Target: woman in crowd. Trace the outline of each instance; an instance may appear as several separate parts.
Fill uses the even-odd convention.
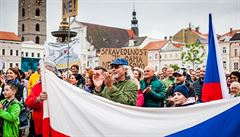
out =
[[[240,96],[240,83],[238,82],[232,82],[230,86],[230,93],[232,97],[235,97]]]
[[[7,70],[6,75],[6,80],[5,80],[1,78],[1,80],[4,84],[2,86],[2,90],[0,98],[1,100],[4,99],[4,95],[3,93],[4,87],[6,83],[12,83],[16,85],[17,85],[18,89],[18,91],[15,96],[18,101],[22,101],[21,100],[23,96],[24,85],[23,87],[20,82],[22,82],[19,80],[21,80],[18,70],[14,68],[11,67]]]
[[[93,93],[93,91],[95,87],[92,80],[93,72],[93,70],[88,70],[85,77],[85,83],[83,87],[84,90],[90,93]]]
[[[230,76],[231,80],[231,82],[237,81],[235,82],[240,82],[240,72],[236,71],[232,71],[234,72],[231,72]]]
[[[143,70],[139,68],[136,68],[136,66],[133,70],[134,80],[138,87],[138,91],[137,98],[136,106],[141,107],[143,106],[144,102],[144,96],[141,90],[140,89],[140,80],[143,80]]]
[[[80,83],[81,78],[80,75],[76,74],[72,74],[69,79],[69,83],[71,83],[71,84],[76,86],[80,88],[82,88],[83,85]]]

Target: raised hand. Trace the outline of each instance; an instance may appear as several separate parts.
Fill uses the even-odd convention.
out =
[[[100,92],[101,87],[103,84],[104,80],[104,76],[99,74],[94,74],[92,78],[93,82],[94,85],[97,92]]]
[[[106,73],[103,74],[104,78],[104,82],[107,87],[111,89],[114,81],[112,74],[110,74],[106,72]]]

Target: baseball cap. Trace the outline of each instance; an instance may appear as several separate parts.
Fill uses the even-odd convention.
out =
[[[173,76],[179,75],[186,76],[187,74],[184,70],[181,69],[177,70],[177,71],[173,73]]]
[[[111,67],[113,65],[128,65],[128,61],[126,59],[122,58],[118,58],[114,60],[113,60],[111,64],[110,63]]]

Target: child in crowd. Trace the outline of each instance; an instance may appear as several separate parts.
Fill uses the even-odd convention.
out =
[[[188,101],[189,95],[189,90],[187,86],[185,85],[179,85],[174,89],[173,93],[174,92],[173,96],[174,100],[174,107],[188,106],[189,105],[195,104],[195,102],[190,102]]]
[[[19,135],[19,116],[22,106],[22,105],[15,97],[16,92],[17,94],[17,89],[18,89],[17,85],[16,85],[12,83],[9,83],[5,85],[4,94],[5,99],[2,100],[0,104],[0,118],[1,120],[0,125],[1,129],[1,134],[0,136],[9,137],[18,137]]]

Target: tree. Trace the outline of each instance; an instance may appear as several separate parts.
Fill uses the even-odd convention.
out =
[[[170,68],[171,66],[174,70],[175,71],[179,69],[179,66],[176,64],[170,64]]]
[[[195,43],[186,45],[186,49],[188,50],[182,52],[182,53],[181,57],[184,64],[187,63],[191,63],[193,68],[193,70],[196,64],[200,64],[204,62],[203,61],[205,53],[205,49],[203,45],[198,42]]]

